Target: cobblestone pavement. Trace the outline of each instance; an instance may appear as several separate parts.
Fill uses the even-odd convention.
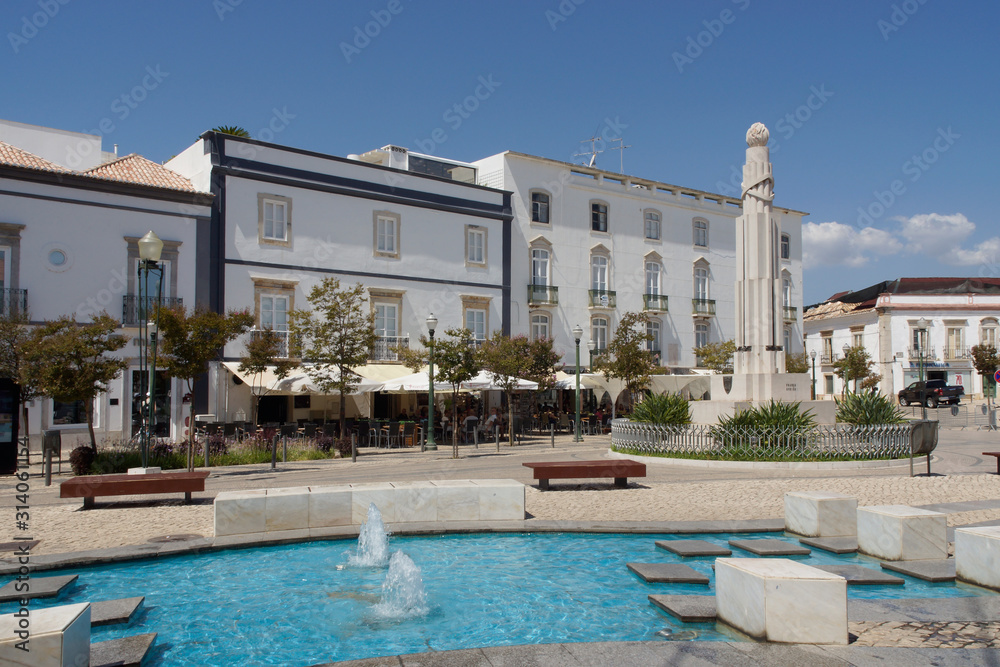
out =
[[[887,621],[883,622],[849,622],[849,632],[858,638],[851,644],[857,646],[871,646],[917,648],[1000,648],[1000,622],[918,622]]]

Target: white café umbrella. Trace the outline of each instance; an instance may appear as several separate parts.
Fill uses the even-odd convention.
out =
[[[387,393],[427,393],[429,389],[429,378],[427,372],[420,372],[385,381],[382,385],[381,390]],[[438,381],[434,383],[434,388],[435,392],[441,391],[446,392],[452,391],[452,384]]]
[[[502,386],[498,384],[496,380],[503,378],[503,376],[495,376],[491,373],[487,371],[480,371],[476,376],[467,381],[462,383],[462,388],[472,391],[503,390]],[[517,379],[515,390],[537,390],[538,384],[532,381],[521,379]]]

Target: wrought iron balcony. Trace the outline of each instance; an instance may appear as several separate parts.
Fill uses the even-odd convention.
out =
[[[399,361],[399,348],[409,348],[409,335],[405,336],[378,336],[372,350],[369,360],[377,362],[394,362]]]
[[[27,313],[27,290],[23,289],[3,288],[0,292],[0,315],[7,316],[19,316]]]
[[[256,339],[265,335],[273,334],[276,338],[277,342],[277,349],[274,357],[278,359],[287,359],[291,357],[290,352],[291,332],[287,331],[282,331],[266,329],[253,328],[250,332],[251,337]]]
[[[616,292],[608,290],[595,290],[589,290],[590,302],[590,307],[609,308],[616,308]]]
[[[908,359],[912,362],[918,362],[922,356],[924,361],[932,361],[936,360],[936,355],[933,346],[927,346],[923,348],[917,347],[908,348],[907,353]]]
[[[644,310],[649,311],[668,312],[668,298],[666,295],[648,294],[643,294],[644,306]]]
[[[127,327],[135,327],[147,319],[154,313],[156,305],[162,308],[170,308],[183,305],[183,299],[171,297],[139,297],[135,295],[124,295],[123,300],[123,325]]]
[[[558,304],[558,288],[550,286],[529,284],[527,287],[528,293],[528,305],[554,305]]]
[[[820,363],[827,365],[832,364],[836,359],[835,355],[831,352],[824,352],[820,355]]]
[[[783,306],[783,318],[785,322],[793,322],[797,320],[797,314],[798,310],[797,307],[791,306]]]
[[[969,348],[963,347],[946,347],[944,351],[946,360],[962,360],[971,358],[971,353]]]
[[[711,316],[715,315],[716,309],[716,304],[715,300],[707,299],[700,299],[696,298],[692,299],[693,309],[693,314],[697,316]]]

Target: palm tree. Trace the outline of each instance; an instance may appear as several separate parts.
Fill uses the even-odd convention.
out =
[[[250,133],[244,128],[240,126],[234,126],[223,125],[212,128],[212,130],[219,133],[228,134],[244,138],[251,138]]]

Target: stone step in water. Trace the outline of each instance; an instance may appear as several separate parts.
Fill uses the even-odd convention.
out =
[[[692,583],[709,585],[709,577],[684,564],[672,563],[627,563],[627,568],[648,583]]]
[[[904,585],[906,580],[877,570],[854,564],[835,564],[833,565],[815,565],[815,568],[844,577],[847,581],[848,586],[857,585]]]
[[[717,615],[715,596],[685,595],[649,595],[648,600],[664,611],[684,622],[715,622]]]
[[[0,588],[0,602],[5,602],[22,599],[33,599],[55,597],[64,589],[76,581],[79,575],[62,575],[50,577],[32,577],[28,580],[29,590],[19,591],[14,587],[23,586],[24,582],[12,581]]]
[[[654,542],[657,548],[663,549],[684,557],[709,556],[728,556],[732,555],[732,551],[725,547],[704,540],[692,539],[685,539],[683,540],[664,540]]]
[[[113,624],[127,623],[144,600],[144,596],[96,602],[91,603],[91,627]]]
[[[139,667],[156,638],[157,633],[149,633],[95,643],[91,644],[90,661],[90,667]]]
[[[827,537],[825,538],[799,538],[799,542],[805,545],[837,554],[854,553],[858,551],[858,543],[856,537]]]
[[[802,555],[809,555],[811,551],[803,547],[799,546],[777,539],[768,538],[768,539],[743,540],[729,539],[729,545],[748,551],[759,556],[779,556]]]
[[[941,559],[918,561],[887,561],[880,564],[882,568],[899,573],[932,582],[941,582],[954,581],[956,577],[956,566],[954,558]]]

